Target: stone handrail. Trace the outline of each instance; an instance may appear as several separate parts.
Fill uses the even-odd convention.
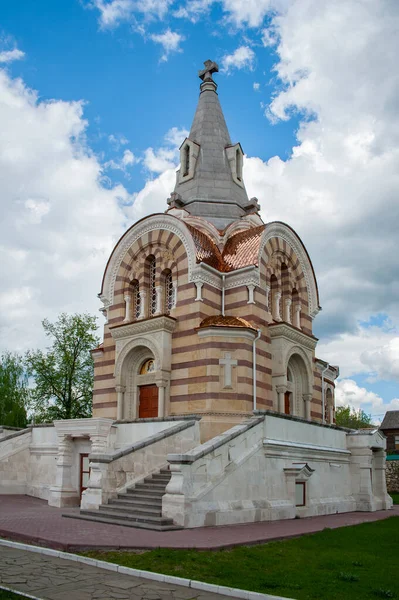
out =
[[[96,508],[113,497],[131,487],[153,473],[157,472],[165,466],[167,454],[174,451],[186,452],[199,444],[199,426],[197,418],[192,420],[181,422],[119,450],[111,450],[106,453],[93,453],[89,455],[90,465],[90,476],[87,489],[82,494],[81,508],[88,509]]]
[[[31,429],[29,428],[24,428],[26,429],[21,429],[17,431],[14,430],[12,434],[11,432],[10,434],[0,438],[0,444],[13,438],[29,433],[31,433]],[[7,428],[0,428],[0,431],[5,429]]]
[[[196,420],[187,421],[174,426],[168,429],[161,431],[120,450],[112,451],[106,454],[89,454],[89,460],[98,463],[110,463],[118,459],[155,443],[191,427],[192,427],[196,424]]]
[[[185,527],[193,527],[216,524],[210,513],[214,514],[222,509],[226,504],[226,489],[231,500],[246,500],[248,486],[239,484],[240,492],[236,493],[237,479],[241,478],[242,466],[249,461],[253,455],[261,450],[263,437],[265,416],[257,416],[235,426],[205,443],[185,453],[177,454],[168,454],[167,458],[170,465],[171,479],[166,488],[166,493],[162,499],[162,515],[168,518],[172,518],[176,524]]]
[[[169,463],[190,464],[205,456],[225,444],[231,441],[257,425],[264,421],[264,416],[249,419],[247,423],[237,425],[225,432],[192,450],[184,454],[168,454],[167,458]]]

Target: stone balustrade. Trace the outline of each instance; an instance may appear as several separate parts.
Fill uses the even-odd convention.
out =
[[[82,493],[81,509],[95,509],[113,497],[142,480],[147,476],[165,466],[166,456],[171,452],[186,452],[197,446],[200,440],[199,427],[199,419],[193,419],[188,421],[178,422],[167,429],[147,437],[135,443],[130,446],[104,453],[90,454],[90,477],[87,489]]]

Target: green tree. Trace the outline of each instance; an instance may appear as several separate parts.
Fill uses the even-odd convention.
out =
[[[362,428],[373,427],[371,415],[367,415],[362,409],[357,410],[348,406],[342,406],[336,408],[336,424],[340,426],[355,429],[360,429]]]
[[[19,427],[25,427],[27,418],[25,407],[28,399],[28,379],[25,371],[22,357],[17,354],[13,354],[9,352],[4,352],[0,357],[0,425]]]
[[[62,313],[54,324],[46,319],[42,322],[46,335],[51,341],[51,346],[45,351],[37,350],[28,351],[26,355],[27,371],[36,383],[31,395],[30,409],[34,414],[35,420],[39,422],[61,419],[83,418],[91,416],[94,366],[90,351],[98,345],[96,318],[87,314],[79,314],[69,315]]]

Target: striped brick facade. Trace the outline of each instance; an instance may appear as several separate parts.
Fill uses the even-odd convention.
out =
[[[154,215],[132,227],[126,235],[133,240],[131,245],[124,238],[118,243],[107,267],[102,294],[107,307],[107,322],[104,327],[104,343],[93,352],[95,363],[93,416],[118,418],[118,392],[125,395],[119,418],[138,418],[139,388],[142,383],[153,382],[162,387],[164,396],[163,416],[191,414],[202,415],[203,434],[206,439],[226,429],[252,413],[254,400],[253,357],[253,341],[259,330],[260,338],[256,343],[256,409],[280,410],[277,388],[283,382],[287,367],[279,374],[273,372],[271,328],[287,321],[285,337],[300,332],[304,339],[315,345],[316,341],[312,334],[312,317],[309,313],[310,296],[306,281],[314,275],[309,261],[306,278],[303,269],[305,250],[300,258],[285,238],[268,234],[268,225],[259,228],[256,264],[243,265],[248,271],[238,278],[242,265],[235,269],[222,266],[223,252],[220,238],[211,240],[208,229],[199,230],[200,221],[196,217],[196,228],[173,215]],[[166,313],[170,329],[166,334],[167,347],[163,346],[156,372],[146,379],[139,375],[140,363],[132,363],[137,374],[123,374],[123,365],[119,369],[117,364],[129,343],[133,345],[125,360],[137,353],[140,360],[156,357],[151,349],[151,326],[160,335],[156,325]],[[314,354],[306,349],[312,364],[310,419],[322,420],[321,371]],[[133,306],[127,321],[127,296],[131,303],[134,284],[138,287],[145,304],[138,319]],[[221,317],[224,285],[224,315],[241,320],[238,326],[224,326],[222,321],[204,329],[205,319]],[[158,295],[158,312],[152,315],[149,264],[150,259],[155,261],[155,279],[153,283]],[[165,301],[165,273],[171,273],[175,294],[174,306],[168,312]],[[231,387],[225,387],[223,360],[227,355],[233,362]],[[224,239],[224,245],[230,244],[235,235],[240,235],[240,249],[245,238],[242,231]],[[276,295],[280,293],[279,306],[280,316],[272,313]],[[300,306],[300,320],[295,324],[294,306]],[[219,248],[211,257],[209,248]],[[113,284],[112,294],[104,288]],[[135,391],[126,389],[134,385]]]

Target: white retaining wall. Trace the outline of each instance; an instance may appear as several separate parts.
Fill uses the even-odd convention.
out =
[[[359,510],[373,510],[390,507],[390,500],[384,488],[385,476],[379,461],[385,457],[385,440],[377,433],[359,436],[332,427],[320,426],[296,419],[267,415],[252,419],[229,430],[188,453],[168,456],[171,467],[172,477],[162,501],[162,516],[173,518],[176,523],[186,527],[197,527],[320,515]],[[295,484],[303,481],[306,486],[306,502],[304,507],[296,506]],[[357,449],[352,457],[352,449],[355,445]]]

